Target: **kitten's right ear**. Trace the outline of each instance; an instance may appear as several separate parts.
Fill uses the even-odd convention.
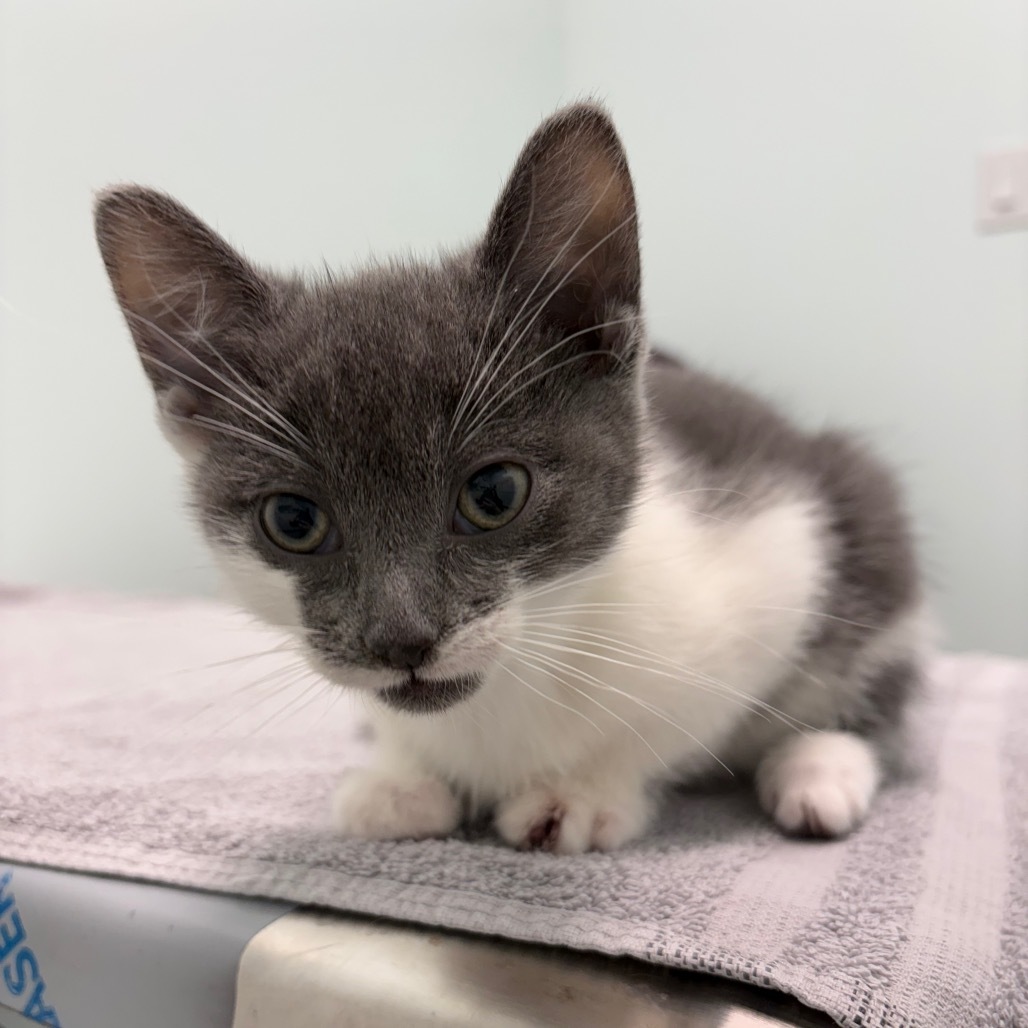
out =
[[[635,328],[640,306],[640,261],[635,197],[624,149],[607,112],[599,106],[587,103],[569,106],[544,122],[525,146],[494,211],[481,249],[481,260],[508,293],[531,304],[529,311],[554,325],[590,357],[588,365],[600,371],[633,365],[640,346],[640,334]]]
[[[190,456],[204,440],[203,418],[216,418],[226,373],[237,377],[245,360],[245,341],[266,321],[270,303],[267,283],[230,245],[180,204],[162,193],[136,186],[110,188],[98,196],[94,211],[97,241],[116,296],[157,397],[163,429],[180,450]]]

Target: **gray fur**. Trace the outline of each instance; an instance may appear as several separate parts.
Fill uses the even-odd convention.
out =
[[[898,617],[915,609],[921,601],[921,586],[909,522],[894,478],[858,439],[834,430],[812,434],[801,431],[759,397],[666,357],[651,362],[647,379],[652,414],[664,444],[678,449],[690,486],[699,489],[692,503],[702,512],[739,519],[757,511],[784,486],[809,490],[821,508],[830,555],[830,574],[816,633],[807,642],[806,664],[847,685],[834,698],[834,719],[817,727],[839,727],[876,737],[897,723],[920,679],[914,658],[856,672],[857,659],[880,631],[890,628]],[[806,709],[793,694],[787,708]],[[802,693],[818,689],[817,683],[800,683]],[[785,687],[795,694],[795,683]]]
[[[525,147],[480,244],[432,263],[396,262],[315,282],[256,269],[173,199],[133,185],[109,190],[96,203],[96,226],[101,252],[170,430],[195,449],[194,503],[205,532],[217,545],[245,548],[295,577],[309,639],[328,663],[341,667],[382,668],[368,638],[443,640],[506,601],[517,584],[547,581],[596,559],[616,545],[636,495],[649,428],[680,456],[684,481],[731,491],[706,493],[709,512],[747,517],[786,480],[816,496],[824,513],[833,567],[819,632],[808,641],[807,660],[845,675],[873,634],[917,603],[918,583],[907,524],[891,477],[856,443],[840,434],[805,435],[760,400],[660,354],[647,360],[640,316],[640,267],[632,185],[622,148],[604,111],[580,104],[548,120]],[[457,538],[448,526],[457,490],[471,472],[499,458],[517,459],[532,471],[532,492],[524,515],[494,534]],[[267,543],[254,515],[261,499],[273,490],[302,493],[328,509],[343,539],[337,552],[315,557],[290,556]],[[838,721],[864,730],[897,716],[911,677],[881,671],[841,700]],[[495,351],[505,360],[486,406],[490,421],[470,436],[471,416],[449,437],[466,386]],[[259,425],[224,378],[259,396],[282,420]],[[451,681],[434,709],[459,700],[475,683]]]

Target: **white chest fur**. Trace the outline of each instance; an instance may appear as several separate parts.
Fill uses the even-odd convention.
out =
[[[789,667],[823,584],[825,563],[818,513],[813,503],[793,496],[739,520],[698,515],[688,510],[688,496],[662,495],[651,490],[615,550],[598,564],[567,582],[524,593],[508,612],[503,628],[496,631],[499,663],[474,698],[441,715],[419,718],[382,711],[379,724],[381,742],[400,760],[415,761],[485,804],[588,764],[619,767],[647,778],[669,776],[708,766],[742,717],[761,705]]]

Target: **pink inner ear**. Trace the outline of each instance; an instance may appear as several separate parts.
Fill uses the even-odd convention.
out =
[[[174,260],[162,257],[156,243],[151,243],[151,253],[144,250],[142,241],[134,232],[115,254],[116,263],[114,269],[121,299],[126,308],[138,314],[160,316],[176,306],[172,301],[176,294],[183,291],[182,275]]]
[[[568,295],[564,302],[576,301],[585,307],[609,299],[633,299],[637,277],[637,254],[634,198],[627,170],[605,151],[559,149],[555,154],[541,154],[535,168],[537,222],[529,225],[524,257],[525,272],[541,274],[548,267],[550,280],[567,283],[560,288]]]
[[[562,112],[543,124],[524,149],[493,214],[484,249],[484,260],[516,287],[539,298],[548,317],[570,333],[603,324],[615,307],[639,305],[640,271],[634,193],[624,151],[605,112],[585,104]],[[582,340],[582,346],[604,349],[604,340]]]
[[[267,318],[269,284],[223,239],[172,198],[136,185],[111,189],[99,199],[96,210],[97,237],[108,273],[145,369],[161,403],[161,412],[168,421],[195,421],[213,412],[214,397],[222,391],[215,385],[224,373],[215,366],[230,365],[235,373],[246,375],[247,349]]]
[[[160,398],[160,408],[163,415],[170,418],[186,420],[194,417],[200,413],[201,407],[199,399],[195,393],[183,385],[172,385]]]
[[[583,203],[590,211],[583,242],[592,245],[634,216],[635,208],[630,179],[624,167],[617,164],[608,152],[590,153],[583,162],[581,172]]]

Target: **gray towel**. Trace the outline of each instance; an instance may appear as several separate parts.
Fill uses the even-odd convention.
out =
[[[784,839],[764,821],[748,791],[669,797],[658,831],[625,851],[568,858],[503,849],[483,827],[445,841],[374,843],[340,841],[328,825],[327,800],[341,768],[367,759],[369,743],[360,729],[359,708],[304,672],[293,654],[268,651],[281,641],[215,604],[128,601],[102,597],[0,594],[0,859],[140,878],[184,886],[287,900],[619,955],[717,974],[785,991],[852,1028],[1027,1028],[1028,1019],[1028,665],[989,657],[943,657],[933,667],[932,687],[916,717],[916,776],[885,791],[866,825],[846,841],[826,843]]]

